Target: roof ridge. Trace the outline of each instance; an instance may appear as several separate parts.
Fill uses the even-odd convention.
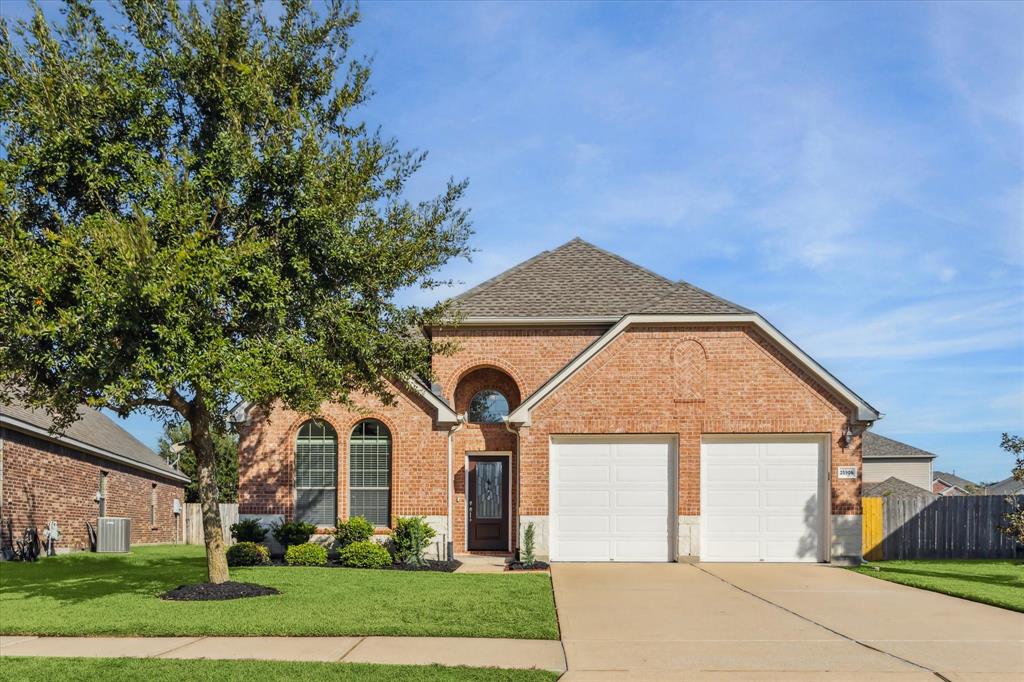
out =
[[[575,237],[566,244],[577,242],[587,246],[605,255],[613,258],[624,264],[625,264],[668,283],[676,284],[674,281],[650,269],[636,263],[620,255],[602,248],[579,237]]]
[[[509,268],[465,291],[450,298],[448,302],[453,302],[461,300],[480,292],[502,281],[512,274],[519,271],[525,267],[549,256],[565,248],[571,244],[578,241],[583,242],[577,237],[561,245],[549,250],[545,250]]]
[[[750,313],[755,312],[750,309],[714,294],[685,280],[680,279],[674,282],[673,288],[661,296],[651,300],[649,304],[638,312],[642,313],[652,307],[671,296],[680,289],[685,287],[690,290],[701,294],[713,300],[736,308],[738,313]]]

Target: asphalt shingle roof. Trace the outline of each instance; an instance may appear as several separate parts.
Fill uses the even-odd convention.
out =
[[[58,434],[179,477],[184,475],[169,465],[166,461],[101,412],[85,406],[79,406],[78,411],[80,418]],[[36,427],[49,430],[53,424],[53,419],[43,410],[30,408],[23,404],[15,402],[9,405],[0,405],[0,415],[29,424]]]
[[[880,435],[867,430],[863,435],[862,442],[862,454],[864,458],[907,458],[934,459],[938,455]]]
[[[978,484],[971,481],[947,472],[937,471],[933,471],[933,481],[941,479],[945,483],[966,489],[973,488],[981,488]]]
[[[750,311],[684,282],[675,282],[576,237],[562,246],[542,253],[453,298],[452,303],[463,316],[470,318],[548,318],[619,317],[631,313],[746,313]]]
[[[905,498],[926,497],[934,500],[938,495],[896,477],[890,477],[879,483],[865,484],[862,489],[862,497],[884,497]]]
[[[1015,495],[1024,494],[1024,483],[1017,481],[1012,476],[999,482],[986,486],[984,490],[987,495]]]

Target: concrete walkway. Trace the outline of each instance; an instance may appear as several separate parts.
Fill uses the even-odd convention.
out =
[[[394,664],[460,666],[511,668],[534,668],[563,672],[566,668],[561,644],[557,641],[474,638],[390,637],[56,637],[0,636],[0,656],[56,656],[125,657],[176,659],[248,659],[294,661],[322,661]]]
[[[967,680],[1024,679],[1024,614],[1017,613],[866,577],[831,566],[798,564],[554,564],[552,571],[558,612],[569,671],[563,680],[796,680]]]

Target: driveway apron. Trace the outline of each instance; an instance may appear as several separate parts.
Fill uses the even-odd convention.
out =
[[[1024,671],[1024,615],[873,579],[830,566],[790,564],[554,564],[552,571],[559,619],[569,672],[563,680],[646,679],[838,679],[935,680],[948,671],[950,679],[984,679]]]

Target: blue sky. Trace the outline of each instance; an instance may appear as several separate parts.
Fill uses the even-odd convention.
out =
[[[365,3],[355,51],[374,56],[376,97],[363,113],[403,145],[430,151],[426,166],[410,187],[411,198],[432,196],[449,176],[468,177],[477,251],[472,262],[454,263],[447,274],[467,287],[545,249],[579,236],[669,277],[682,278],[758,311],[886,415],[874,430],[940,454],[935,467],[975,479],[1001,479],[1009,474],[1010,458],[997,448],[1001,431],[1024,432],[1024,4],[845,4]],[[153,445],[160,428],[139,417],[126,424],[142,440]],[[410,294],[409,299],[423,303],[441,294]],[[22,11],[5,2],[6,15]]]

